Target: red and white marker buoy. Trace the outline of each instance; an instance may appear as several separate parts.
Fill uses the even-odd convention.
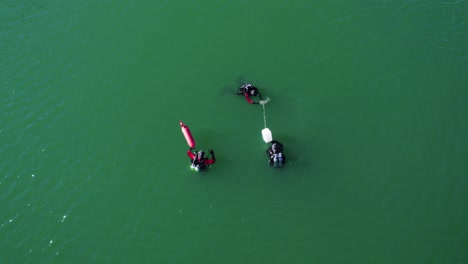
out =
[[[180,121],[181,130],[190,148],[195,148],[195,140],[194,140],[189,128],[189,127],[182,123],[184,122]]]

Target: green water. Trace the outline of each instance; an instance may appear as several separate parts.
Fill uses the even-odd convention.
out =
[[[20,1],[2,0],[0,10],[0,263],[449,263],[468,263],[467,223],[468,89],[467,0],[427,1],[248,1]],[[288,164],[280,171],[269,167],[260,131],[264,128],[263,109],[258,105],[250,105],[235,93],[241,80],[253,82],[270,101],[266,106],[266,121],[275,138],[284,143]],[[188,148],[178,125],[180,119],[191,128],[199,149],[214,149],[218,160],[207,172],[197,173],[189,170]]]

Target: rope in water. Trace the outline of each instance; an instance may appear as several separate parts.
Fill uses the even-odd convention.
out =
[[[261,103],[263,107],[264,125],[264,128],[267,128],[266,121],[266,117],[265,104],[269,102],[270,100],[271,99],[267,98],[264,100],[260,101],[260,105]]]

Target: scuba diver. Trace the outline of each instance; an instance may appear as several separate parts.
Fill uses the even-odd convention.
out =
[[[206,158],[205,156],[205,152],[203,150],[197,151],[193,151],[192,153],[193,148],[190,148],[187,152],[187,154],[191,160],[191,168],[197,171],[206,169],[207,168],[216,161],[214,152],[211,148],[209,151],[210,156],[211,154],[211,159]]]
[[[263,101],[262,97],[257,88],[250,83],[245,83],[239,87],[239,89],[237,93],[239,95],[244,95],[248,103],[253,104],[259,104],[259,102],[256,102],[252,100],[251,96],[258,96],[261,102],[262,99]]]
[[[271,141],[272,145],[268,148],[266,152],[269,158],[268,162],[270,166],[278,167],[282,167],[285,162],[286,162],[286,158],[283,152],[283,144],[275,140]]]

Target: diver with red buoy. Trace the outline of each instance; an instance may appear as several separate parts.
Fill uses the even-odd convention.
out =
[[[243,83],[239,88],[239,89],[237,93],[239,95],[244,95],[248,103],[253,104],[258,104],[263,100],[261,95],[258,90],[258,88],[254,86],[250,83]],[[260,100],[257,102],[253,101],[251,97],[255,97],[253,96],[258,96]]]
[[[187,154],[191,160],[191,168],[197,171],[206,169],[207,168],[216,161],[214,151],[211,149],[209,149],[210,158],[205,157],[205,153],[203,150],[195,151],[192,150],[195,148],[195,141],[188,126],[186,125],[181,121],[180,122],[181,130],[186,140],[188,145],[190,148],[187,152]]]

